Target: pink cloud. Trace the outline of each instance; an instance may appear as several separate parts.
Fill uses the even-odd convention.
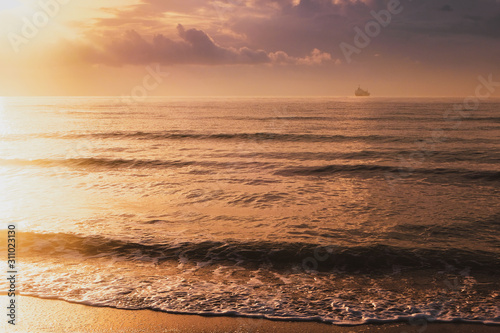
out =
[[[269,55],[273,63],[280,64],[310,65],[319,65],[330,62],[332,63],[339,64],[341,63],[339,59],[333,59],[330,53],[323,52],[318,49],[314,49],[310,54],[302,58],[294,57],[290,56],[286,53],[282,51],[271,53]]]
[[[225,47],[218,44],[204,31],[192,28],[187,30],[183,25],[179,24],[177,30],[179,39],[173,39],[161,34],[155,35],[150,42],[134,30],[130,30],[125,33],[122,38],[111,40],[102,38],[98,38],[92,45],[80,46],[80,53],[84,54],[84,58],[87,62],[104,64],[114,66],[129,65],[136,65],[156,62],[167,65],[186,64],[217,65],[285,64],[294,65],[316,65],[334,61],[329,54],[315,49],[308,55],[302,58],[289,56],[285,51],[269,52],[260,49]]]

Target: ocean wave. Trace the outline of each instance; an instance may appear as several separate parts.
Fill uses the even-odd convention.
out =
[[[392,271],[394,267],[413,269],[441,269],[447,265],[452,265],[459,268],[498,274],[500,273],[500,259],[498,254],[484,251],[475,251],[452,248],[443,249],[433,248],[407,248],[378,244],[351,247],[334,245],[330,246],[317,244],[259,241],[214,241],[171,243],[145,243],[109,238],[97,235],[87,236],[65,233],[46,233],[20,232],[18,236],[22,243],[22,256],[81,257],[85,258],[106,257],[131,261],[143,261],[152,262],[177,261],[204,262],[214,266],[234,265],[258,267],[271,267],[276,270],[288,269],[298,267],[306,271],[315,270],[322,272],[333,271],[360,272],[379,272]]]
[[[280,141],[305,142],[332,142],[355,141],[399,142],[407,139],[396,136],[372,135],[349,136],[341,135],[296,134],[264,132],[250,133],[208,133],[170,132],[142,132],[113,132],[85,134],[68,134],[60,135],[61,138],[76,138],[89,137],[105,139],[110,138],[126,139],[149,140],[181,140],[185,139],[200,140],[240,140],[245,141],[249,140],[256,141],[265,141],[269,140]],[[411,139],[408,141],[416,141]],[[50,133],[48,136],[52,136]]]
[[[180,168],[192,166],[196,166],[220,170],[229,168],[234,169],[254,168],[258,167],[263,169],[270,168],[274,168],[275,164],[266,162],[250,161],[226,162],[209,161],[205,160],[199,161],[168,160],[124,159],[120,158],[116,159],[106,158],[71,158],[69,159],[35,159],[31,160],[25,159],[0,159],[0,165],[9,166],[15,166],[52,167],[62,167],[80,169],[119,169],[121,168],[128,169]],[[212,171],[198,170],[191,171],[192,174],[210,173]]]
[[[357,165],[331,165],[312,167],[301,167],[289,168],[278,171],[274,174],[285,176],[313,176],[332,175],[340,173],[354,173],[361,175],[370,176],[374,174],[382,177],[387,176],[391,180],[399,178],[403,179],[410,176],[450,176],[454,177],[458,176],[467,179],[475,180],[500,181],[500,171],[490,171],[486,170],[480,171],[462,169],[444,168],[413,168],[409,167],[385,165],[355,164]]]
[[[500,151],[485,151],[468,149],[451,151],[446,150],[425,152],[420,152],[413,150],[398,149],[386,150],[381,149],[377,150],[368,150],[341,152],[285,152],[273,151],[245,153],[241,152],[234,152],[221,156],[225,158],[250,158],[273,159],[280,159],[294,161],[298,160],[301,161],[329,161],[338,159],[351,160],[373,160],[377,159],[392,160],[402,157],[412,156],[416,153],[420,153],[418,156],[421,160],[441,162],[473,161],[477,162],[478,158],[483,163],[497,164],[500,159]]]
[[[500,123],[500,117],[464,117],[463,120],[466,121],[482,121],[494,123]]]
[[[131,169],[182,168],[191,166],[204,168],[204,170],[195,170],[190,172],[194,174],[202,174],[214,172],[218,170],[237,169],[253,169],[258,168],[262,170],[268,169],[275,175],[288,177],[293,176],[331,176],[336,174],[347,175],[354,177],[383,177],[390,181],[404,179],[410,177],[424,177],[428,178],[445,177],[459,177],[467,180],[500,181],[500,172],[491,170],[473,170],[453,168],[417,168],[389,165],[367,164],[337,164],[321,166],[304,167],[298,166],[290,166],[278,169],[280,164],[276,163],[252,160],[248,161],[240,160],[236,162],[202,160],[198,161],[180,160],[137,159],[85,158],[71,158],[69,159],[0,159],[0,165],[7,166],[38,167],[61,167],[88,170],[111,169]],[[357,160],[381,158],[385,155],[377,152],[362,151],[351,153],[336,153],[328,154],[320,160],[336,159]],[[296,155],[295,160],[305,160],[310,161],[312,157],[319,161],[319,156],[305,153],[304,156]],[[279,153],[275,155],[270,154],[267,158],[288,158],[289,154]],[[484,163],[494,163],[485,159]],[[253,154],[248,156],[255,157]]]
[[[0,136],[0,140],[5,141],[13,141],[24,140],[32,138],[53,139],[66,139],[73,140],[77,139],[96,140],[106,139],[119,140],[191,140],[202,141],[206,140],[213,141],[250,141],[263,142],[267,141],[286,142],[302,142],[311,143],[320,142],[324,143],[353,142],[401,143],[407,143],[414,144],[429,141],[427,137],[388,135],[338,135],[295,133],[282,133],[266,132],[244,133],[206,133],[184,132],[168,131],[152,132],[134,131],[136,132],[116,131],[112,132],[84,133],[66,133],[62,132],[46,133],[22,134],[6,134]],[[492,139],[484,138],[474,138],[446,137],[442,139],[447,143],[492,143]]]
[[[194,162],[186,161],[147,160],[127,159],[88,158],[87,158],[73,158],[69,159],[36,159],[32,160],[16,159],[0,159],[0,165],[30,166],[47,167],[60,167],[83,168],[95,167],[116,168],[143,168],[147,167],[152,168],[185,167],[194,164]]]
[[[312,307],[322,306],[331,312],[322,315],[302,314],[298,311],[289,310],[292,306],[282,306],[283,298],[278,294],[272,294],[262,300],[254,300],[253,311],[242,309],[235,310],[221,306],[199,310],[186,309],[179,306],[175,308],[170,304],[175,303],[166,297],[169,305],[157,300],[155,304],[150,304],[146,301],[141,302],[137,301],[133,303],[122,300],[86,300],[77,299],[73,296],[56,296],[39,292],[34,293],[22,293],[23,295],[45,299],[55,299],[88,306],[105,307],[132,310],[153,310],[178,315],[198,315],[206,317],[228,317],[237,319],[241,328],[253,332],[260,332],[259,328],[264,328],[265,323],[261,319],[279,322],[310,322],[323,323],[338,326],[354,326],[370,324],[395,324],[404,323],[424,331],[429,324],[444,324],[448,323],[457,324],[482,324],[500,328],[500,317],[490,318],[481,312],[473,316],[469,313],[452,313],[438,318],[428,313],[437,312],[432,307],[428,309],[421,307],[426,313],[419,312],[411,313],[415,308],[406,304],[395,306],[388,311],[380,310],[375,314],[364,308],[358,308],[353,304],[349,307],[341,301],[321,304],[318,300]],[[436,306],[437,302],[433,302],[434,307],[443,308],[440,304]],[[281,305],[279,310],[274,309],[273,305]],[[406,306],[408,308],[407,313],[402,309]],[[342,312],[348,312],[347,316]],[[376,300],[379,304],[383,302]],[[222,303],[227,301],[223,299]]]

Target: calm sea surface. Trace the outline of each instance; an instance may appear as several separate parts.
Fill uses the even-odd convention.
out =
[[[152,98],[128,106],[115,98],[85,97],[79,98],[4,98],[0,100],[0,216],[3,233],[10,223],[16,226],[18,242],[19,287],[22,294],[130,309],[154,309],[179,313],[225,314],[283,319],[303,319],[345,324],[401,320],[500,322],[500,100],[483,101],[477,110],[451,111],[460,99],[313,98],[183,99]],[[7,289],[4,278],[0,287]]]

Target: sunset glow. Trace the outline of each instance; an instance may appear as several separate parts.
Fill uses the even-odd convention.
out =
[[[1,332],[215,332],[312,332],[415,332],[498,333],[500,282],[500,0],[0,0],[0,254]]]
[[[0,13],[0,26],[5,38],[1,38],[0,69],[3,74],[0,83],[0,95],[125,95],[147,75],[146,67],[158,63],[169,75],[169,79],[147,94],[173,96],[242,95],[299,95],[348,96],[360,84],[369,87],[376,96],[464,96],[470,94],[479,75],[489,75],[492,67],[498,69],[499,49],[499,3],[491,0],[478,1],[471,7],[468,1],[357,1],[342,0],[264,1],[257,0],[205,1],[192,0],[186,1],[133,0],[121,1],[12,0],[1,4]]]

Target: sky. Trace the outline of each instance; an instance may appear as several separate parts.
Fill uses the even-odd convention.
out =
[[[500,83],[500,1],[494,0],[157,0],[0,0],[0,96],[76,95],[81,96],[129,96],[351,96],[359,84],[376,96],[473,96],[480,76]],[[493,96],[500,96],[500,87],[496,87]]]

